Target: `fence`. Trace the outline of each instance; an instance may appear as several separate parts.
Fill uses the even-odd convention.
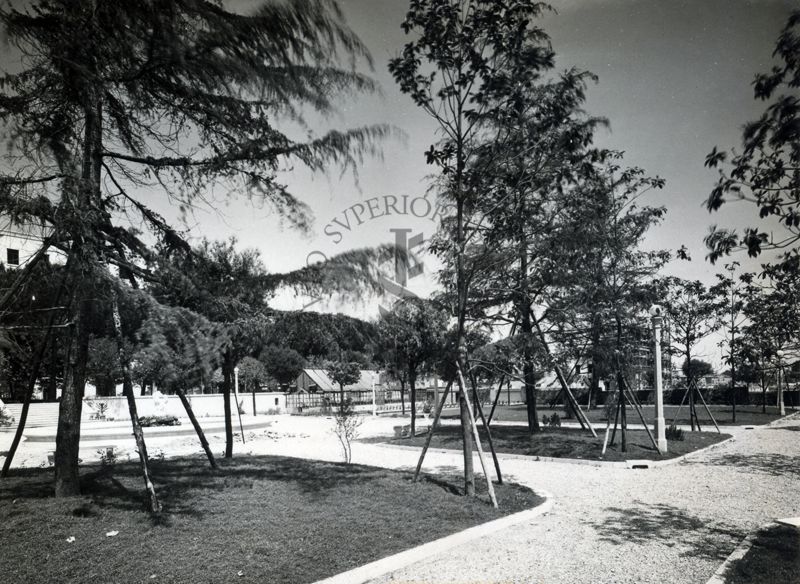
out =
[[[408,390],[402,398],[399,390],[376,389],[373,395],[373,390],[351,391],[344,391],[345,400],[349,399],[354,406],[356,411],[373,411],[373,405],[377,413],[398,412],[402,410],[404,405],[407,412],[410,407],[410,396]],[[287,394],[286,399],[286,407],[288,412],[293,413],[328,415],[340,407],[341,393],[337,391],[332,392]],[[417,411],[425,411],[434,404],[437,397],[437,389],[421,388],[417,390],[416,405]],[[455,403],[454,391],[449,393],[448,403]],[[443,389],[439,389],[438,393],[440,400]]]

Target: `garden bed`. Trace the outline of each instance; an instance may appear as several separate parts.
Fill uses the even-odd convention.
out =
[[[546,428],[541,432],[531,435],[526,426],[512,426],[502,425],[490,428],[495,447],[498,452],[519,455],[611,461],[622,461],[635,459],[662,460],[684,455],[727,439],[731,435],[712,432],[683,432],[684,441],[668,441],[668,455],[661,456],[653,446],[644,430],[628,430],[627,435],[627,452],[622,452],[619,430],[614,445],[609,445],[604,457],[601,457],[604,432],[598,432],[598,438],[594,438],[587,431],[574,428]],[[430,447],[461,450],[462,446],[460,426],[447,424],[436,429]],[[407,446],[422,446],[426,439],[425,435],[412,438],[381,438],[374,441]],[[489,451],[485,431],[480,429],[484,450]]]
[[[410,474],[377,468],[280,457],[261,456],[234,459],[215,473],[200,459],[176,459],[153,462],[153,477],[166,512],[156,521],[142,510],[142,486],[137,464],[84,467],[82,474],[83,498],[52,499],[52,470],[22,470],[0,484],[0,547],[3,551],[0,582],[154,582],[158,583],[215,582],[312,582],[493,519],[541,504],[544,500],[526,488],[516,485],[495,486],[501,509],[493,509],[478,483],[479,498],[459,497],[458,477],[428,478],[412,484]]]
[[[735,424],[732,420],[732,406],[709,405],[709,407],[718,425],[762,425],[780,419],[777,408],[773,406],[767,407],[767,413],[762,413],[761,406],[737,406]],[[527,423],[527,411],[524,403],[508,406],[497,406],[493,420]],[[592,423],[605,425],[607,421],[605,408],[600,406],[588,411],[584,411]],[[556,412],[564,422],[577,422],[576,417],[567,418],[563,406],[557,409],[541,408],[537,411],[540,422],[543,414],[549,417]],[[698,404],[697,409],[702,429],[714,431],[714,427],[702,405]],[[672,405],[665,405],[665,417],[668,424],[672,423],[673,419],[678,413],[679,407]],[[649,424],[654,424],[654,405],[643,405],[645,418]],[[641,424],[640,419],[634,409],[629,406],[627,410],[627,419],[630,424]],[[689,415],[688,406],[683,406],[677,424],[689,425]],[[442,414],[444,418],[459,418],[458,409],[449,409]],[[789,414],[798,411],[787,407],[785,411]],[[487,416],[491,406],[485,405],[484,410]]]

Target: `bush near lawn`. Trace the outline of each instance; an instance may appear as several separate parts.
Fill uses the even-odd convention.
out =
[[[531,435],[526,426],[509,426],[503,425],[490,428],[496,452],[522,455],[599,460],[601,456],[604,432],[598,432],[598,439],[594,437],[586,431],[575,428],[547,428],[541,432]],[[633,459],[661,460],[680,456],[719,442],[731,436],[714,432],[684,432],[684,439],[680,441],[668,441],[668,455],[662,456],[654,449],[644,430],[628,430],[627,435],[627,452],[621,452],[621,437],[618,429],[614,446],[609,446],[602,460],[611,461],[621,461]],[[430,446],[435,448],[462,449],[461,426],[448,424],[437,427]],[[423,435],[412,438],[379,438],[373,440],[400,445],[422,446],[427,438]],[[484,450],[489,450],[485,431],[480,429]]]
[[[152,462],[153,478],[166,512],[156,520],[143,511],[141,478],[136,463],[82,468],[83,498],[52,499],[52,470],[24,469],[0,483],[0,549],[0,582],[49,583],[53,582],[130,583],[301,583],[312,582],[510,513],[537,506],[544,501],[528,489],[517,485],[496,486],[500,509],[492,509],[480,481],[476,481],[481,498],[459,496],[458,478],[429,478],[413,484],[409,473],[356,465],[267,456],[258,456],[221,461],[221,470],[213,473],[202,459],[175,459]]]
[[[138,418],[139,424],[143,427],[170,426],[177,426],[182,424],[176,416],[162,415],[157,415],[155,416],[142,416]]]

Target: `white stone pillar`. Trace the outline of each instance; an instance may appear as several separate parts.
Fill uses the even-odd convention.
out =
[[[668,448],[665,434],[666,430],[665,424],[663,398],[662,361],[661,354],[662,312],[661,307],[653,306],[651,310],[653,330],[654,331],[655,385],[656,394],[655,399],[655,430],[657,443],[659,451],[663,454],[667,453]]]

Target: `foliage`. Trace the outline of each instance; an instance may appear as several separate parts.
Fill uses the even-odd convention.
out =
[[[665,432],[665,436],[668,441],[683,441],[685,438],[683,430],[679,428],[674,425],[669,425]]]
[[[334,414],[334,418],[335,426],[334,431],[341,445],[344,462],[350,465],[352,458],[352,441],[358,437],[358,430],[364,420],[355,412],[351,398],[346,398],[342,405]]]
[[[280,384],[292,384],[300,374],[305,367],[306,362],[302,355],[293,349],[279,346],[269,345],[260,354],[259,359],[264,365],[265,371]]]
[[[558,414],[554,412],[550,417],[545,414],[542,415],[542,421],[543,425],[550,427],[561,427],[561,420]]]
[[[419,375],[431,370],[442,352],[447,329],[448,315],[433,302],[418,298],[404,298],[397,302],[388,313],[383,316],[378,325],[382,344],[390,350],[399,365],[407,369],[409,381],[413,384]]]
[[[674,278],[667,278],[663,282],[666,288],[665,301],[665,307],[673,332],[673,349],[687,361],[692,362],[692,352],[698,342],[719,328],[719,322],[717,316],[719,308],[717,298],[699,281],[691,281]],[[695,372],[690,367],[687,382],[691,383],[695,378]]]
[[[275,314],[274,323],[269,329],[268,344],[286,347],[295,351],[307,359],[311,357],[336,358],[341,351],[356,351],[370,355],[374,354],[378,333],[377,328],[374,324],[341,314],[325,314],[307,311],[300,312],[279,312]]]
[[[4,406],[0,405],[0,427],[6,427],[10,426],[14,423],[15,419],[10,413]]]
[[[795,11],[790,16],[778,39],[773,54],[780,61],[769,72],[756,75],[753,84],[755,98],[768,103],[766,110],[759,119],[745,125],[742,136],[742,150],[729,155],[715,147],[706,159],[706,166],[720,169],[720,178],[705,203],[709,211],[716,211],[730,199],[751,202],[756,207],[761,225],[748,227],[741,235],[730,229],[713,229],[705,240],[709,250],[708,258],[713,262],[737,249],[746,249],[751,257],[759,256],[764,250],[778,250],[783,253],[777,265],[784,271],[797,272],[800,268],[800,190],[800,141],[797,136],[800,123],[800,99],[796,90],[800,82],[800,11]],[[773,227],[779,225],[783,229],[775,239],[771,234]]]
[[[711,363],[698,359],[691,359],[691,362],[684,361],[682,365],[682,371],[687,378],[696,379],[709,375],[714,375],[714,369]]]
[[[142,427],[169,426],[177,426],[182,424],[177,417],[168,415],[155,415],[153,416],[142,416],[138,417],[139,423]]]
[[[339,389],[343,391],[344,386],[351,385],[357,382],[360,378],[361,367],[359,363],[350,361],[328,361],[325,367],[327,375],[337,384],[341,387]],[[345,404],[343,400],[339,407],[344,408]]]
[[[242,359],[237,365],[242,386],[242,391],[257,390],[262,386],[267,384],[270,376],[264,364],[259,360],[248,356]]]

